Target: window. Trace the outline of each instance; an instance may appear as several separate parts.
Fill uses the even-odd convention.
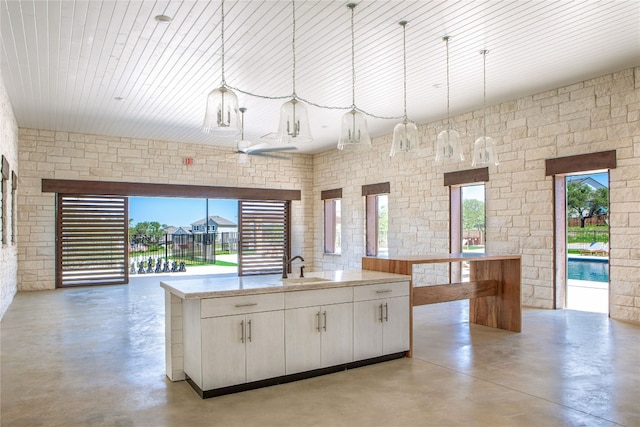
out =
[[[1,183],[0,181],[1,189],[0,213],[1,241],[3,245],[7,243],[8,228],[7,230],[7,205],[8,207],[7,183],[10,175],[9,172],[9,164],[7,160],[3,154],[2,158],[1,169]]]
[[[489,181],[489,173],[487,167],[446,173],[444,175],[444,185],[449,186],[450,192],[450,253],[471,252],[484,252],[485,234],[485,182]],[[469,281],[469,263],[450,263],[450,282]]]
[[[12,171],[12,190],[11,195],[12,193],[11,201],[12,199],[11,218],[11,231],[12,229],[11,238],[11,243],[14,244],[17,242],[16,235],[17,237],[17,196],[16,192],[17,188],[17,175]]]
[[[485,184],[461,186],[462,210],[461,214],[462,218],[462,252],[484,252],[485,244],[485,224],[486,220],[485,205]]]
[[[324,203],[324,253],[329,254],[341,254],[341,205],[342,189],[335,189],[331,190],[322,191],[321,198]]]
[[[390,182],[376,184],[366,185],[362,187],[362,195],[365,196],[366,218],[366,256],[379,256],[383,257],[389,254],[387,233],[388,231],[388,195],[390,191]]]

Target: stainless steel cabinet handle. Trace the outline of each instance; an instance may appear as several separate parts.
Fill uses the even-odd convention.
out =
[[[381,322],[383,322],[383,304],[380,304],[379,307],[379,315],[380,313],[379,320]]]
[[[241,330],[241,342],[243,343],[245,342],[244,329],[244,321],[242,321],[240,322]]]
[[[383,290],[377,290],[376,293],[378,294],[389,293],[393,291],[390,289],[387,289]]]
[[[384,304],[385,308],[385,321],[389,322],[388,321],[388,303],[386,303]]]
[[[252,322],[250,319],[248,322],[248,334],[247,341],[250,342],[252,341]]]
[[[319,333],[321,329],[320,328],[320,312],[317,312],[316,315],[317,326],[316,328]]]
[[[325,332],[327,329],[327,313],[325,310],[323,314],[324,319],[324,323],[323,328]]]
[[[238,308],[245,307],[256,306],[259,304],[257,303],[247,303],[243,304],[236,304],[235,307]]]

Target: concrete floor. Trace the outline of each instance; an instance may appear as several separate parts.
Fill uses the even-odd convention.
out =
[[[169,383],[164,374],[164,341],[163,294],[159,285],[160,275],[137,278],[131,285],[71,289],[18,294],[1,322],[1,426],[266,426],[271,425],[386,426],[640,426],[640,325],[609,320],[604,314],[526,309],[523,314],[523,330],[520,334],[467,324],[466,303],[458,302],[415,308],[415,357],[390,362],[297,382],[202,401],[185,382]]]

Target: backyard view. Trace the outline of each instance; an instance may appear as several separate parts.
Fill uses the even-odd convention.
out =
[[[237,267],[238,239],[237,212],[237,200],[184,199],[180,198],[133,198],[129,199],[129,274],[165,273],[170,272],[184,272],[189,268],[189,273],[194,273],[193,267],[213,266],[226,268],[218,269],[218,272],[235,272]],[[214,272],[208,269],[208,273]]]
[[[608,293],[609,271],[609,201],[608,172],[599,174],[575,175],[566,178],[567,216],[567,284],[566,307],[576,310],[607,313],[609,297]]]

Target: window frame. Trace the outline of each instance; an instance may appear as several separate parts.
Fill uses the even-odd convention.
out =
[[[341,216],[341,210],[342,188],[326,190],[321,191],[321,200],[323,201],[324,223],[323,232],[324,230],[324,245],[323,250],[324,254],[335,255],[341,254],[341,244],[337,249],[336,247],[338,231],[338,223],[337,218],[338,216],[337,201],[339,201]]]
[[[366,256],[379,257],[379,252],[378,238],[379,236],[379,196],[388,196],[390,193],[390,182],[371,184],[362,186],[362,195],[365,199],[365,244]]]
[[[485,184],[485,224],[486,222],[486,184],[489,180],[489,172],[488,167],[460,171],[444,173],[444,185],[449,187],[449,200],[450,204],[449,209],[449,253],[462,253],[462,186]],[[462,267],[461,263],[450,263],[449,276],[450,283],[462,282]],[[485,242],[486,240],[486,231],[485,233]]]
[[[10,175],[10,168],[9,163],[6,157],[2,155],[0,167],[1,167],[0,192],[1,192],[0,207],[0,240],[2,245],[7,244],[8,240],[7,212],[8,200],[7,182],[8,182]]]
[[[12,171],[11,176],[12,187],[11,188],[11,217],[10,215],[11,223],[11,243],[16,245],[17,241],[17,186],[18,178],[15,172],[16,171]]]

